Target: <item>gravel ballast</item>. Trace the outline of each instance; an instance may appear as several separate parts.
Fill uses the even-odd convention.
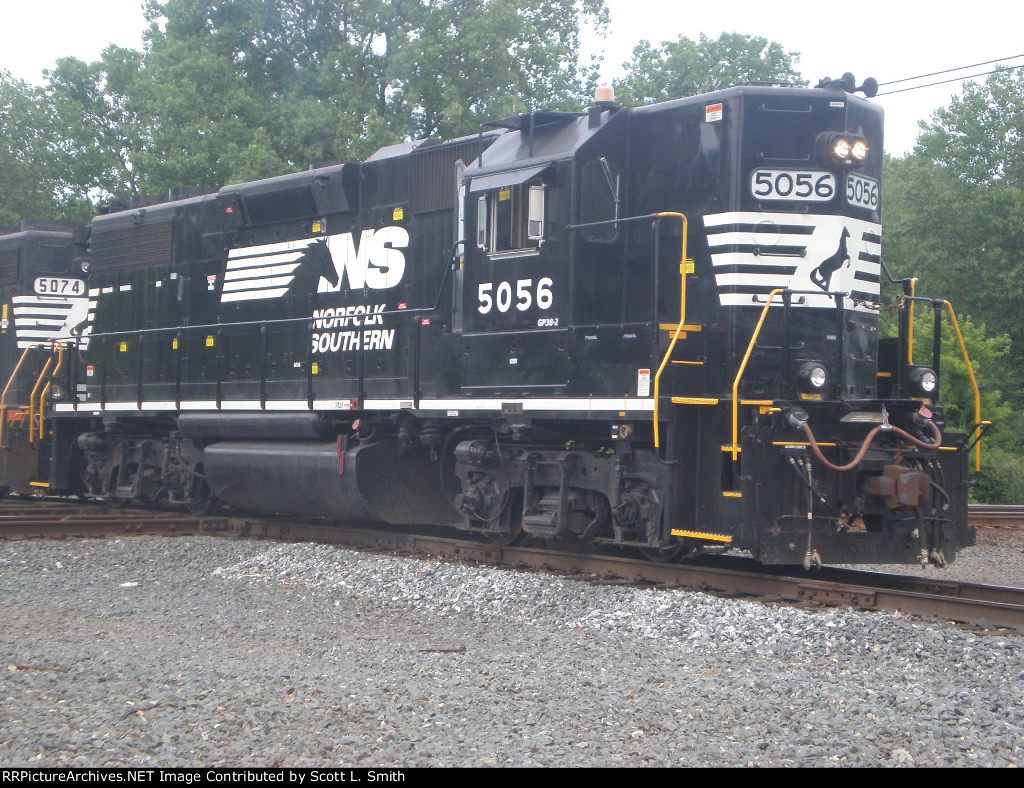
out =
[[[429,766],[1015,766],[1024,759],[1024,636],[972,632],[941,623],[842,609],[805,610],[683,591],[597,586],[573,579],[435,561],[396,558],[320,545],[193,538],[0,542],[0,603],[3,607],[0,701],[0,762],[5,766],[285,766],[406,767]],[[967,550],[941,578],[1018,585],[1024,576],[1024,536]]]

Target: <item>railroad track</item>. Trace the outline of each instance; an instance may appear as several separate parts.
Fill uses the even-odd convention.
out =
[[[232,516],[192,517],[173,512],[115,509],[98,504],[72,505],[68,503],[7,501],[0,504],[0,540],[43,538],[90,538],[143,535],[181,536],[194,535],[317,542],[510,567],[560,572],[594,583],[649,584],[808,606],[846,606],[869,610],[886,610],[970,625],[1024,632],[1024,589],[945,581],[936,574],[924,577],[827,568],[806,573],[790,568],[766,567],[735,556],[706,556],[684,563],[659,564],[635,559],[621,554],[597,555],[521,546],[503,546],[438,536],[430,532],[376,526],[365,528],[340,527],[320,522]]]
[[[69,504],[50,501],[13,500],[0,503],[0,541],[40,538],[100,538],[123,535],[197,535],[225,525],[226,518],[203,518],[193,517],[177,512],[136,509],[119,509],[96,503]]]
[[[1024,506],[1000,505],[974,505],[969,507],[968,515],[970,524],[982,528],[994,528],[1001,529],[1024,528]]]

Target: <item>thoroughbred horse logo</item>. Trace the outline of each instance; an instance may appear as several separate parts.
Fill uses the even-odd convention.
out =
[[[229,254],[221,297],[221,303],[278,298],[286,294],[311,295],[319,291],[321,278],[325,280],[333,287],[338,285],[340,277],[326,239],[321,238],[298,248],[291,244],[271,244],[233,249]]]
[[[340,275],[336,267],[326,239],[319,239],[306,247],[297,259],[298,264],[294,271],[294,276],[288,288],[289,292],[295,294],[306,294],[318,292],[321,277],[326,280],[333,286],[337,286],[340,280]]]
[[[810,275],[812,282],[826,292],[830,290],[832,276],[842,267],[844,262],[849,266],[850,258],[847,248],[847,240],[850,236],[849,230],[844,227],[839,243],[839,247],[835,252],[812,271]]]

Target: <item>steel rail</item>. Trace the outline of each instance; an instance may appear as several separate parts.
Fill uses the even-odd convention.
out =
[[[852,607],[872,611],[893,611],[960,624],[1024,632],[1024,589],[945,581],[935,572],[926,576],[886,574],[831,568],[802,573],[792,567],[764,567],[748,559],[732,556],[708,556],[684,563],[654,563],[624,556],[587,554],[566,550],[500,545],[436,535],[432,529],[338,526],[325,522],[231,516],[187,517],[171,512],[78,511],[50,512],[42,516],[13,516],[0,506],[0,540],[145,535],[205,535],[234,538],[309,541],[405,554],[469,561],[503,567],[551,571],[596,583],[647,584],[800,605]]]

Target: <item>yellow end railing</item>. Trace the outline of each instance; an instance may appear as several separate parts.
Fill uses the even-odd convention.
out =
[[[692,262],[687,257],[688,220],[684,214],[676,212],[661,212],[656,215],[657,219],[666,218],[677,218],[681,220],[682,226],[682,240],[680,266],[680,313],[678,325],[674,329],[673,335],[667,350],[655,375],[654,384],[654,405],[653,414],[654,444],[655,448],[660,448],[659,409],[660,379],[664,370],[668,364],[677,342],[686,327],[686,278],[688,271],[688,267]]]
[[[39,427],[38,436],[40,440],[45,436],[44,426],[45,420],[45,409],[44,404],[51,390],[53,379],[62,371],[64,363],[64,345],[61,343],[54,343],[52,350],[57,356],[57,362],[49,376],[46,376],[46,367],[40,375],[39,381],[41,382],[46,378],[45,384],[39,395],[38,405],[39,421]],[[32,441],[31,424],[30,426],[30,444]],[[54,358],[52,354],[48,364]]]
[[[46,361],[40,373],[29,397],[29,417],[30,421],[29,430],[29,444],[35,443],[36,407],[36,400],[38,396],[40,401],[39,418],[39,437],[42,438],[42,425],[43,413],[41,391],[44,387],[44,383],[48,372],[53,362],[52,354]]]
[[[63,368],[65,351],[63,343],[54,342],[49,356],[39,374],[29,397],[28,409],[29,423],[29,443],[31,444],[45,436],[45,401],[51,389],[53,379]],[[4,439],[7,425],[8,397],[23,366],[28,358],[34,351],[42,349],[43,345],[30,345],[24,349],[7,382],[0,397],[0,447],[5,447]],[[56,357],[56,366],[53,365]]]
[[[732,389],[731,417],[732,421],[731,430],[732,444],[727,447],[723,447],[723,450],[731,452],[734,462],[740,450],[738,443],[738,412],[739,400],[738,391],[741,380],[769,311],[771,305],[775,297],[786,291],[782,287],[771,291],[768,296],[745,353],[733,382]]]
[[[959,344],[964,362],[970,379],[974,397],[975,419],[975,426],[968,437],[968,441],[978,430],[992,423],[981,420],[981,403],[980,392],[964,341],[953,309],[949,301],[942,301],[945,306]],[[980,437],[975,445],[975,472],[980,474],[981,466],[981,446]]]
[[[916,285],[918,281],[917,277],[909,279],[909,287],[911,300],[908,305],[907,344],[907,363],[913,366],[914,322],[914,312]]]
[[[0,447],[4,447],[4,430],[6,425],[7,399],[10,391],[14,384],[20,370],[30,353],[37,348],[34,346],[29,346],[24,349],[0,397]]]

